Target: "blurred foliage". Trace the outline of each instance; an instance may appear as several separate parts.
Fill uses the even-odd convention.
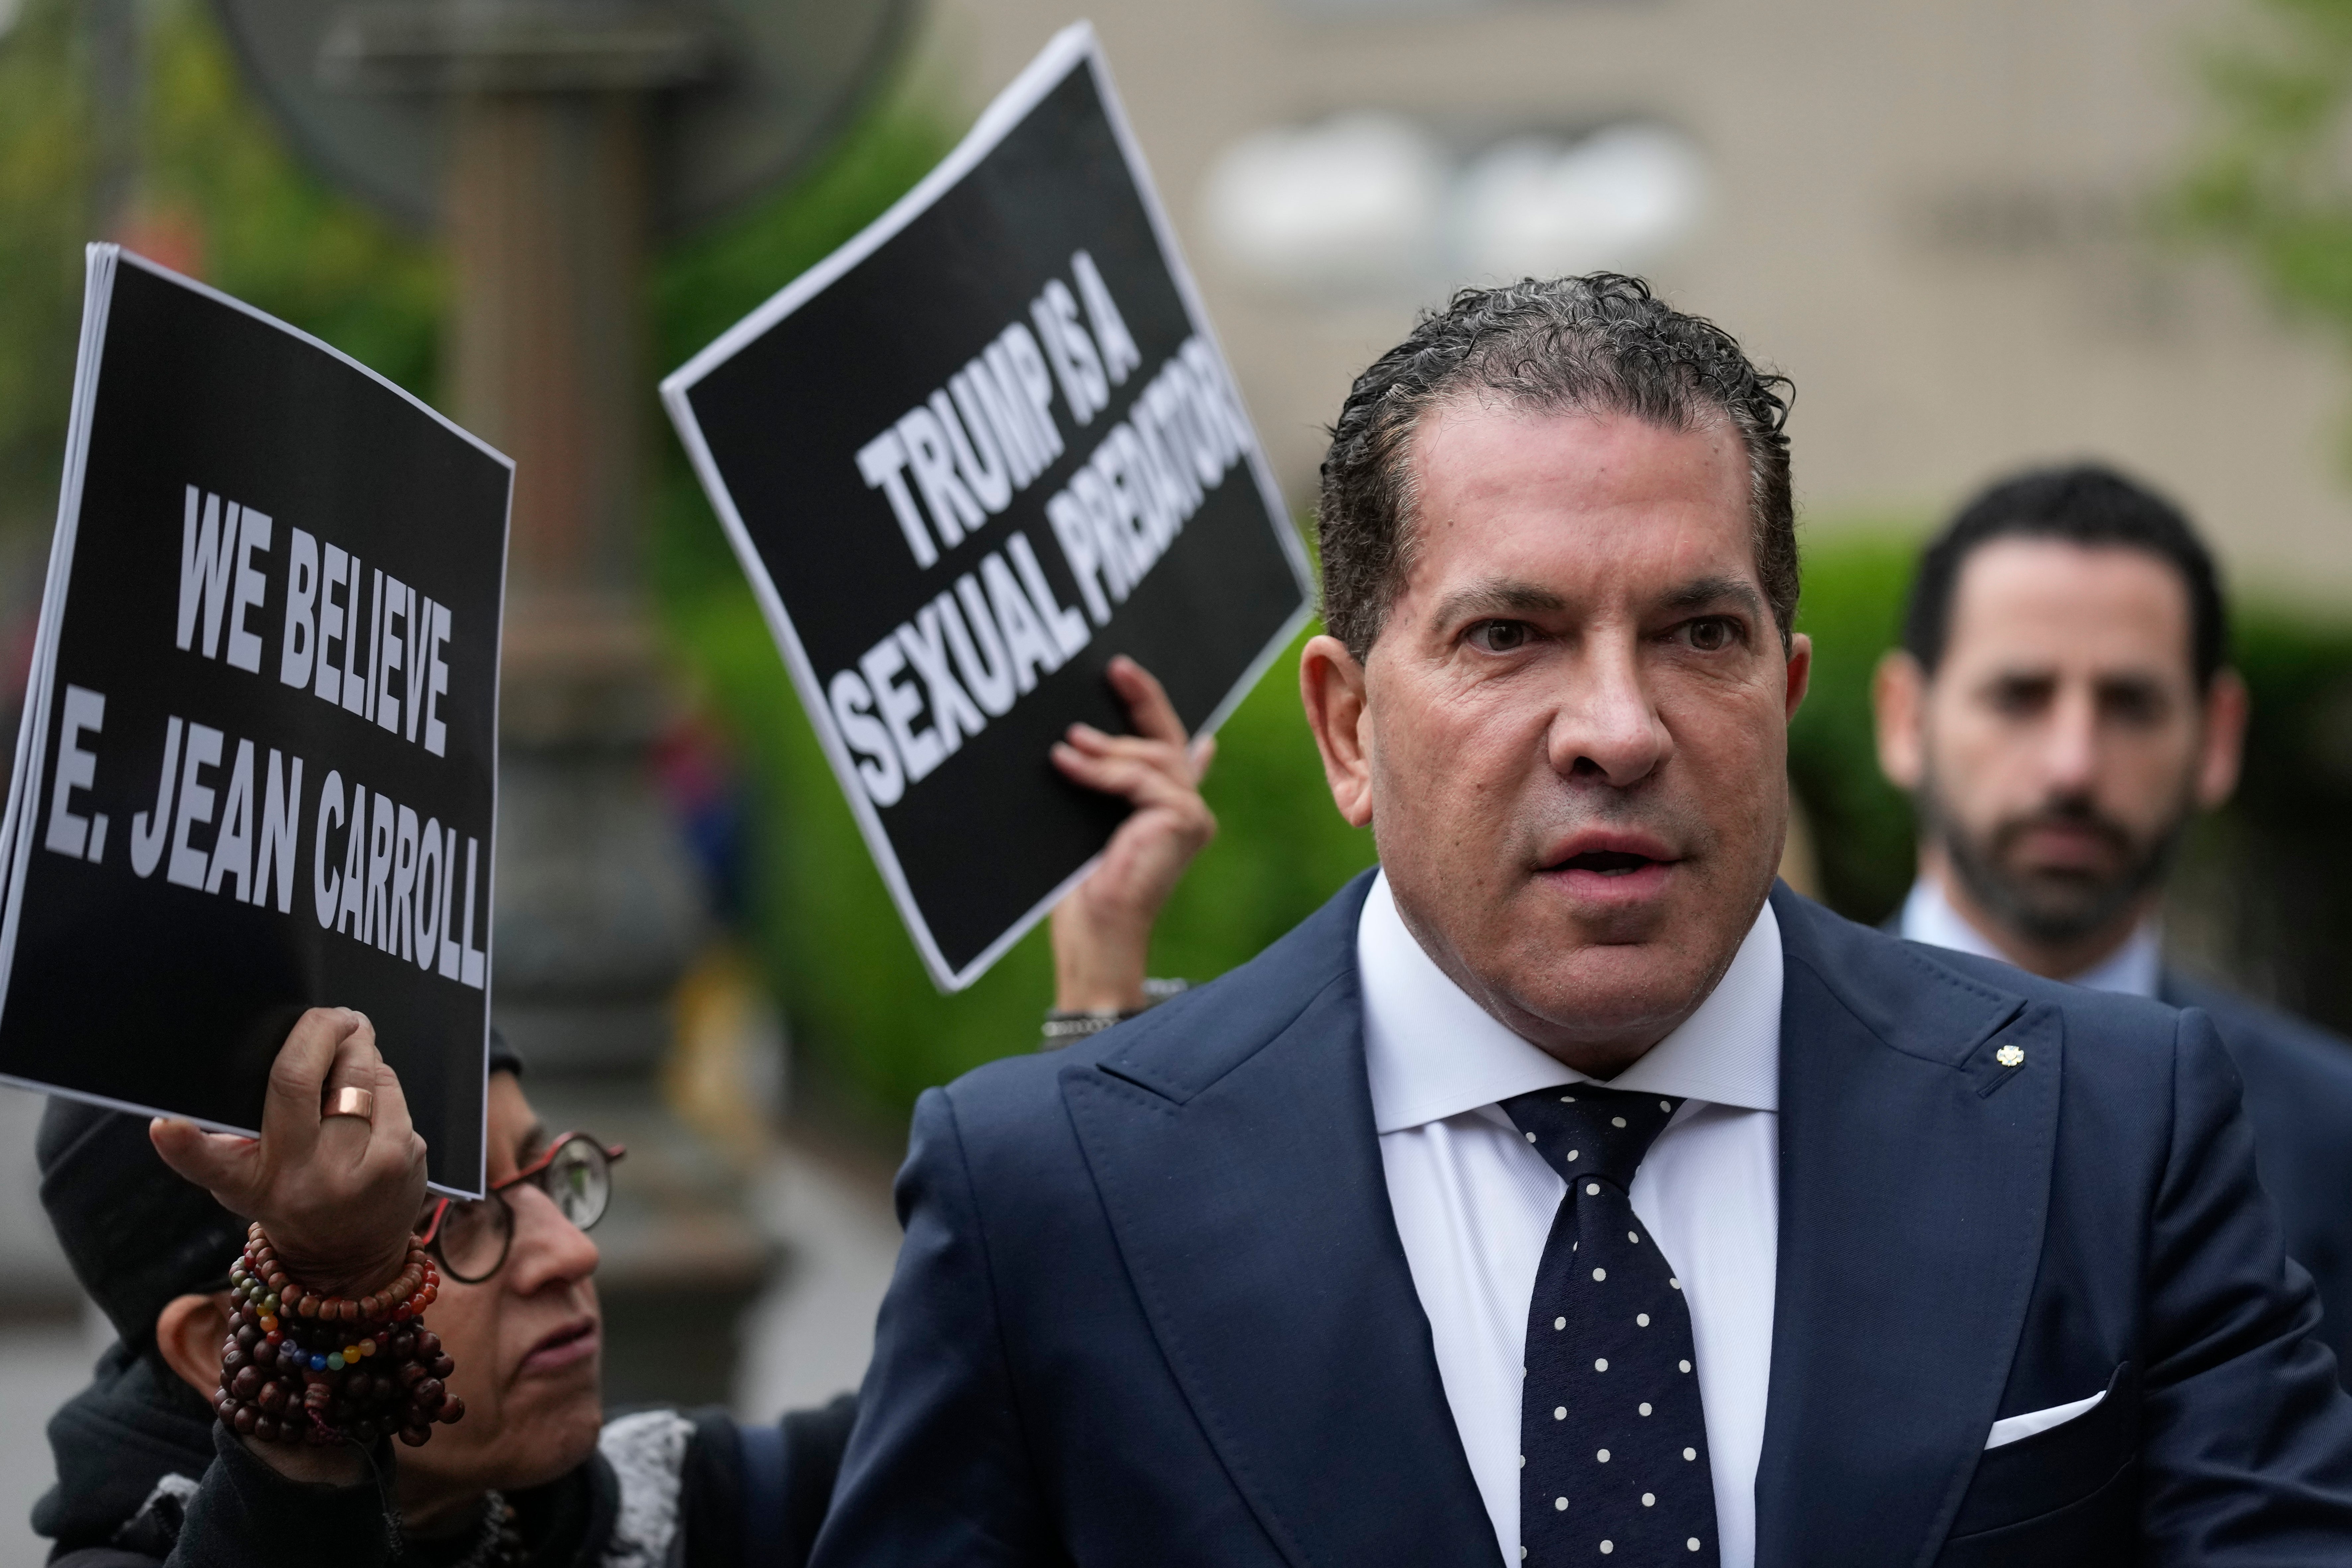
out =
[[[75,52],[75,11],[67,0],[28,0],[13,30],[0,43],[0,529],[20,528],[53,515],[74,363],[82,274],[80,245],[89,171],[81,75],[68,67]]]
[[[2342,349],[2352,353],[2352,0],[2242,0],[2227,37],[2208,46],[2200,61],[2210,110],[2189,164],[2167,204],[2183,228],[2235,254],[2277,305],[2331,329]]]
[[[135,142],[139,174],[118,238],[309,331],[422,395],[432,393],[443,291],[442,271],[433,250],[337,195],[289,158],[265,111],[244,90],[209,12],[194,0],[160,0],[143,9],[142,96]],[[83,241],[95,237],[89,190],[97,172],[88,40],[73,0],[27,0],[15,27],[0,42],[0,529],[45,528],[54,515],[80,313]]]
[[[167,237],[184,227],[198,246],[194,258],[205,280],[327,342],[422,397],[434,397],[446,278],[437,249],[336,192],[289,155],[272,120],[245,88],[209,9],[193,0],[165,0],[148,12],[147,99],[131,243],[143,228]]]
[[[2234,658],[2253,695],[2243,779],[2231,805],[2201,825],[2168,903],[2168,940],[2199,966],[2347,1035],[2352,1035],[2352,972],[2342,961],[2352,925],[2352,625],[2256,602],[2240,605],[2234,633]]]
[[[1790,729],[1789,765],[1792,785],[1808,817],[1825,902],[1853,918],[1876,923],[1899,905],[1913,876],[1915,828],[1909,799],[1886,781],[1876,765],[1870,690],[1877,660],[1897,640],[1901,610],[1921,531],[1886,525],[1843,523],[1826,542],[1808,540],[1797,627],[1814,640],[1814,665],[1808,696]]]
[[[2202,230],[2241,248],[2281,300],[2317,310],[2352,333],[2352,181],[2343,133],[2347,106],[2352,106],[2352,0],[2242,0],[2236,33],[2206,51],[2201,68],[2211,108],[2205,134],[2178,195],[2185,215]]]

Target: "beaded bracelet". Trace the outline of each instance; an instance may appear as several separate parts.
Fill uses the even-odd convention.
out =
[[[452,1423],[463,1416],[463,1402],[446,1389],[455,1363],[423,1322],[422,1312],[436,1300],[440,1276],[428,1253],[412,1243],[402,1272],[383,1289],[357,1299],[336,1298],[301,1287],[286,1274],[260,1225],[255,1223],[230,1277],[231,1293],[237,1299],[224,1352],[217,1415],[234,1431],[265,1441],[301,1441],[321,1446],[346,1438],[364,1444],[394,1433],[412,1447],[428,1441],[433,1423]]]

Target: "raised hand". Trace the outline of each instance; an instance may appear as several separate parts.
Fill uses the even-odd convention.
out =
[[[1065,1011],[1126,1010],[1142,1006],[1149,940],[1159,912],[1194,856],[1214,837],[1217,824],[1198,789],[1214,754],[1213,737],[1192,744],[1160,683],[1132,659],[1118,655],[1108,665],[1108,679],[1127,703],[1136,734],[1116,737],[1079,723],[1052,750],[1053,762],[1073,782],[1129,800],[1136,809],[1115,833],[1096,869],[1055,907],[1051,920],[1056,966],[1056,1007]]]
[[[207,1189],[231,1212],[262,1222],[287,1272],[306,1287],[331,1295],[356,1296],[378,1289],[399,1273],[425,1193],[425,1143],[413,1128],[397,1076],[379,1055],[369,1019],[346,1008],[315,1008],[299,1019],[271,1068],[259,1139],[205,1132],[187,1121],[158,1117],[151,1125],[150,1137],[160,1156],[178,1173]],[[326,1113],[345,1089],[362,1089],[373,1098],[372,1118]]]

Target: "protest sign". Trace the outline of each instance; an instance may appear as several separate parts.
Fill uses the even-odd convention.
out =
[[[1161,679],[1188,728],[1213,731],[1305,620],[1311,593],[1306,562],[1127,126],[1092,32],[1082,25],[1059,34],[942,165],[879,220],[664,381],[664,399],[763,605],[788,668],[884,877],[937,984],[967,986],[1089,868],[1128,808],[1067,783],[1049,765],[1048,750],[1072,721],[1129,728],[1103,671],[1114,654],[1128,653]]]
[[[319,1004],[366,1013],[429,1147],[431,1180],[445,1192],[481,1193],[499,658],[511,463],[402,391],[314,339],[112,246],[92,246],[61,500],[0,852],[0,1077],[52,1091],[249,1133],[258,1126],[270,1060],[300,1011]]]

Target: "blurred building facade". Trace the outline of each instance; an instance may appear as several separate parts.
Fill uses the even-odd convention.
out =
[[[1096,0],[1087,9],[1294,506],[1309,507],[1322,437],[1352,374],[1449,287],[1512,272],[1612,265],[1646,274],[1676,303],[1718,320],[1799,386],[1793,425],[1801,503],[1812,524],[1932,518],[1988,475],[2024,460],[2095,453],[2173,490],[2208,527],[2240,582],[2310,601],[2352,592],[2352,498],[2342,455],[2352,395],[2326,340],[2281,323],[2221,262],[2164,238],[2153,212],[2200,121],[2199,56],[2242,17],[2241,0],[1975,0],[1958,6],[1877,0]],[[1064,0],[935,0],[929,68],[976,107],[1075,13]]]

